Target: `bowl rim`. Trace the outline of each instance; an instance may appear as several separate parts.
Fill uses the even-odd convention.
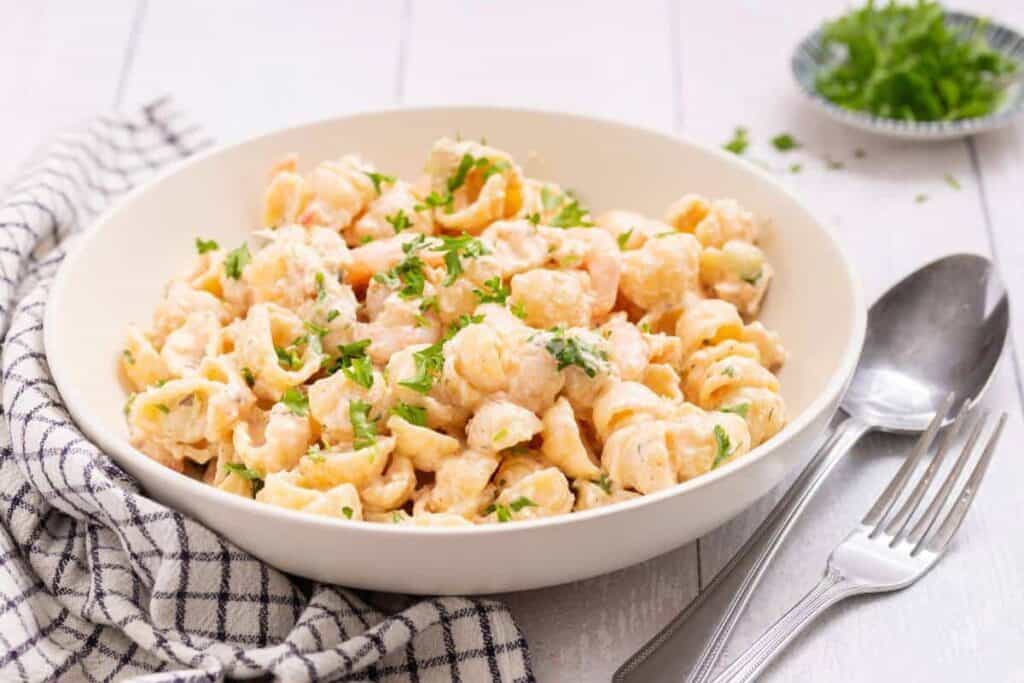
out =
[[[837,405],[857,364],[865,337],[867,313],[861,283],[835,232],[815,215],[797,195],[766,171],[716,147],[647,126],[621,122],[605,117],[539,108],[474,105],[404,107],[393,106],[316,119],[259,133],[234,142],[212,146],[164,169],[111,203],[80,235],[55,275],[44,315],[44,349],[50,373],[76,426],[109,458],[138,456],[137,467],[197,496],[210,497],[223,508],[239,514],[261,513],[321,530],[341,529],[359,533],[384,533],[415,537],[426,535],[457,536],[524,533],[534,529],[585,523],[602,517],[657,504],[665,500],[710,485],[751,466],[777,448],[782,448],[832,404]],[[235,495],[173,471],[144,455],[120,435],[110,433],[88,408],[88,402],[68,379],[63,356],[51,353],[59,344],[56,335],[58,313],[70,283],[68,274],[100,235],[104,224],[129,204],[169,176],[188,172],[191,167],[261,140],[304,129],[311,129],[347,120],[393,114],[444,113],[463,115],[486,112],[500,112],[518,115],[549,117],[627,129],[633,132],[661,138],[667,143],[694,147],[752,175],[793,201],[825,236],[836,253],[852,297],[852,333],[822,392],[777,434],[741,457],[698,477],[637,498],[597,508],[537,519],[519,520],[514,524],[491,524],[451,527],[422,527],[400,524],[385,524],[321,516],[283,508]]]
[[[790,58],[790,72],[801,93],[821,110],[841,122],[867,131],[894,136],[916,139],[945,139],[966,136],[995,129],[1011,124],[1024,113],[1024,85],[1019,86],[1022,90],[1015,100],[984,116],[948,121],[911,121],[879,116],[866,112],[845,108],[827,99],[802,77],[801,56],[812,51],[819,44],[824,23],[817,26],[796,44]],[[970,22],[984,22],[987,31],[1001,31],[1010,36],[1016,43],[1024,45],[1024,34],[1015,28],[984,16],[953,10],[945,10],[945,19],[961,25]],[[1024,60],[1018,60],[1023,74],[1024,70]]]

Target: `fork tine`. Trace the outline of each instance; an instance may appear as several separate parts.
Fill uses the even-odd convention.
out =
[[[966,402],[961,408],[953,424],[949,427],[944,435],[937,451],[931,460],[923,475],[907,499],[886,527],[886,532],[892,536],[891,545],[895,545],[902,540],[910,520],[928,489],[941,466],[950,447],[959,434],[966,421],[972,406],[972,402]]]
[[[920,545],[923,538],[925,538],[931,530],[944,504],[970,458],[975,446],[988,419],[987,411],[977,419],[963,447],[960,455],[922,516],[915,525],[908,536],[910,542]]]
[[[873,538],[880,530],[880,523],[889,512],[905,486],[910,475],[923,455],[927,452],[946,416],[952,404],[954,396],[952,392],[946,396],[926,430],[919,439],[912,454],[904,462],[886,488],[873,505],[861,522],[867,526],[876,526],[870,534]]]
[[[939,552],[945,549],[949,542],[958,530],[975,498],[977,492],[990,464],[1007,419],[1007,413],[1003,412],[1001,416],[967,482],[935,535],[928,544],[929,549]],[[919,545],[923,545],[923,538]]]

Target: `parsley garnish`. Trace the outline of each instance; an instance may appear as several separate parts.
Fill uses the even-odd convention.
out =
[[[432,345],[414,353],[413,358],[415,363],[416,373],[412,378],[398,382],[399,384],[425,395],[431,390],[436,377],[440,374],[444,361],[442,343],[436,343]]]
[[[798,163],[794,163],[789,166],[789,172],[792,173],[799,173],[802,169],[802,165]]]
[[[166,404],[156,404],[156,408],[160,411],[165,414],[168,414],[170,409],[169,408]]]
[[[133,353],[128,349],[124,349],[122,354],[127,364],[131,365],[135,364],[135,359]]]
[[[424,407],[416,406],[409,404],[399,400],[391,409],[392,414],[396,415],[411,424],[419,426],[426,426],[427,422],[427,412]]]
[[[439,307],[438,296],[433,295],[428,297],[424,297],[420,303],[419,310],[423,313],[433,310],[437,311]]]
[[[332,322],[335,319],[340,315],[339,311],[335,309],[331,309],[327,314],[326,319],[328,323]]]
[[[800,147],[800,145],[793,136],[787,133],[782,133],[772,138],[771,142],[777,151],[789,151]]]
[[[348,519],[352,519],[353,513],[354,512],[352,508],[348,506],[343,506],[342,511],[343,515]]]
[[[476,258],[490,253],[486,248],[483,242],[465,233],[457,237],[441,236],[441,244],[432,247],[432,251],[444,253],[444,260],[447,271],[447,276],[443,282],[443,286],[450,286],[463,271],[461,257]]]
[[[263,478],[260,473],[247,467],[241,463],[229,463],[225,465],[225,469],[250,482],[252,491],[253,498],[263,488],[264,484]]]
[[[344,367],[342,371],[352,381],[367,389],[371,388],[374,382],[373,369],[373,365],[371,361],[368,357],[364,356],[359,358],[355,358],[351,360],[348,367]]]
[[[731,406],[719,408],[719,412],[732,413],[744,418],[747,417],[750,405],[749,403],[742,403]]]
[[[508,436],[508,432],[507,428],[502,428],[496,432],[492,437],[492,442],[495,443],[499,442]]]
[[[721,372],[721,374],[727,376],[731,378],[735,377],[735,369],[731,366],[726,366]]]
[[[240,372],[247,386],[251,388],[254,386],[256,380],[254,375],[251,369],[247,367],[242,367]]]
[[[307,416],[309,408],[308,397],[298,389],[293,387],[286,390],[280,399],[280,403],[287,407],[292,413],[298,416]]]
[[[286,348],[275,346],[275,351],[280,365],[287,370],[296,370],[302,366],[302,360],[294,345]]]
[[[574,337],[565,335],[561,330],[555,330],[545,347],[558,362],[557,370],[562,370],[567,367],[575,365],[584,371],[588,377],[595,377],[600,367],[604,354],[590,345]]]
[[[399,209],[395,214],[385,217],[385,220],[393,227],[395,234],[399,234],[404,230],[411,227],[412,223],[408,216],[405,213],[403,209]]]
[[[397,510],[392,512],[392,523],[397,524],[401,523],[403,518],[401,513]]]
[[[539,224],[541,217],[537,211],[533,213],[529,214],[525,217],[531,224],[535,226]]]
[[[527,314],[526,313],[525,306],[520,302],[513,302],[510,306],[510,310],[517,318],[521,319],[525,319]]]
[[[512,516],[508,506],[498,503],[494,503],[487,507],[484,512],[485,516],[496,512],[498,523],[504,523],[512,520]]]
[[[550,221],[550,225],[554,227],[564,228],[575,227],[592,227],[594,224],[585,217],[589,214],[587,209],[580,207],[578,200],[574,199],[571,202],[562,207],[558,214]]]
[[[454,175],[447,180],[447,188],[450,195],[460,188],[465,182],[467,174],[474,164],[474,159],[470,154],[466,153],[462,157]]]
[[[354,342],[338,346],[338,355],[333,359],[329,365],[325,365],[328,374],[333,374],[339,370],[350,367],[355,360],[361,359],[366,357],[366,351],[371,343],[371,339],[365,339]]]
[[[448,340],[455,336],[460,330],[471,324],[478,324],[483,322],[484,316],[480,314],[475,315],[461,314],[450,326],[444,337],[443,342]]]
[[[415,238],[403,244],[402,249],[406,256],[390,270],[385,273],[377,273],[373,278],[379,282],[393,288],[401,284],[398,293],[401,298],[410,299],[422,296],[426,280],[423,262],[416,253],[426,246],[425,237],[421,234],[417,234]]]
[[[318,337],[324,337],[328,332],[327,328],[324,327],[310,321],[304,323],[304,327],[309,333]]]
[[[380,187],[381,183],[395,183],[395,177],[388,175],[374,172],[364,171],[364,172],[371,180],[374,186],[376,192],[379,196],[382,192]]]
[[[313,462],[318,463],[323,463],[325,460],[325,456],[321,452],[321,447],[319,444],[315,444],[310,446],[305,455]]]
[[[196,237],[195,242],[195,246],[199,254],[202,254],[219,249],[219,244],[214,240],[205,240],[199,237]]]
[[[247,243],[243,242],[241,246],[229,252],[226,256],[224,262],[225,274],[230,278],[237,280],[241,277],[242,272],[244,268],[251,260],[251,255],[247,247]]]
[[[630,229],[617,235],[616,239],[618,246],[620,250],[624,251],[628,248],[626,246],[631,237],[634,232],[635,228],[630,228]]]
[[[130,392],[123,408],[124,415],[127,416],[129,415],[131,408],[137,396],[136,392]]]
[[[501,278],[496,276],[487,280],[483,284],[483,289],[473,289],[473,293],[478,299],[480,303],[493,303],[504,304],[510,292],[509,288],[503,285]]]
[[[537,503],[536,503],[527,497],[522,496],[511,502],[509,506],[514,512],[518,512],[526,507],[537,507]]]
[[[541,196],[542,206],[545,211],[551,211],[558,207],[563,202],[563,196],[552,192],[549,187],[546,185],[541,188]]]
[[[349,404],[348,412],[354,435],[353,445],[357,450],[369,447],[376,443],[377,429],[376,422],[369,417],[371,406],[366,402],[359,400],[351,400]]]
[[[599,478],[595,481],[593,483],[600,487],[606,494],[611,494],[612,486],[612,482],[610,478],[608,478],[606,474],[602,472]]]
[[[315,282],[316,298],[319,303],[325,300],[327,295],[325,284],[325,275],[321,272],[317,272],[315,275]]]
[[[756,285],[760,280],[763,274],[763,270],[758,270],[757,272],[751,275],[745,275],[741,277],[743,281],[751,285]]]
[[[957,179],[950,173],[945,173],[944,178],[945,182],[952,188],[958,191],[961,189],[961,186]]]
[[[920,193],[915,196],[914,201],[919,204],[925,202],[928,198],[928,194]]]
[[[729,457],[731,446],[729,436],[721,426],[716,424],[714,427],[713,432],[716,444],[716,453],[711,466],[712,470],[716,468]]]
[[[738,155],[743,154],[749,145],[748,134],[747,128],[741,126],[735,128],[733,136],[730,140],[723,145],[723,149]]]

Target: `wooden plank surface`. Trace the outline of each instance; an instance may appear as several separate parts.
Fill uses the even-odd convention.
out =
[[[873,138],[830,122],[802,102],[788,74],[789,50],[819,20],[846,7],[842,0],[803,3],[786,11],[757,1],[594,3],[584,12],[572,2],[421,2],[343,3],[141,2],[115,0],[97,4],[7,2],[0,32],[0,81],[19,94],[0,109],[1,179],[7,176],[43,134],[93,111],[136,104],[168,91],[221,142],[323,116],[385,106],[468,103],[535,107],[593,114],[680,133],[709,144],[722,144],[739,124],[749,127],[753,143],[748,157],[771,168],[836,231],[857,266],[869,300],[914,267],[954,250],[994,255],[1016,300],[1024,295],[1024,233],[1018,225],[1024,210],[1024,129],[1021,125],[967,142],[916,145]],[[924,582],[897,596],[860,600],[837,611],[800,639],[765,678],[779,681],[968,680],[1024,680],[1024,667],[1012,658],[1024,638],[1019,612],[1024,605],[1024,545],[1018,541],[1024,461],[1015,456],[1024,443],[1019,370],[1023,358],[1019,344],[1005,359],[986,403],[1012,412],[1002,451],[951,555]],[[769,507],[772,497],[697,543],[618,573],[576,584],[504,597],[524,627],[541,681],[604,680],[628,654],[681,608],[744,540]],[[907,440],[873,434],[840,467],[781,555],[740,629],[734,650],[750,640],[815,581],[826,556],[897,466],[908,446]],[[972,7],[1019,26],[1024,25],[1024,5],[1010,0],[975,0]],[[773,150],[768,139],[781,131],[794,134],[804,147],[784,155]],[[1024,322],[1014,318],[1015,339],[1024,345]]]

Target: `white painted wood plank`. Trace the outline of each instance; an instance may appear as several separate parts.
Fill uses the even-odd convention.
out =
[[[681,116],[683,133],[710,144],[722,144],[739,124],[750,128],[753,142],[748,157],[765,162],[834,229],[853,258],[870,301],[911,268],[953,251],[989,252],[989,243],[983,221],[984,213],[966,144],[915,145],[871,137],[830,122],[802,101],[788,73],[789,50],[828,13],[841,12],[846,2],[815,3],[813,12],[781,12],[769,5],[749,1],[682,6],[680,25],[683,96]],[[1014,412],[998,464],[960,537],[958,551],[921,584],[895,598],[857,603],[814,629],[765,677],[771,680],[874,680],[902,675],[909,680],[1003,680],[1017,671],[1006,657],[990,656],[1024,637],[1012,614],[1021,602],[1021,588],[1011,579],[1024,569],[1024,550],[998,541],[1010,531],[1012,520],[1005,511],[1019,508],[1024,498],[1010,481],[1024,476],[1024,463],[1011,457],[1024,438],[1011,364],[1004,364],[989,403]],[[816,581],[827,555],[880,490],[909,445],[904,439],[870,436],[833,477],[779,557],[740,628],[732,653],[750,641]],[[704,577],[719,569],[763,517],[772,501],[768,500],[700,542]],[[771,148],[770,137],[790,131],[805,147],[783,155]],[[958,179],[960,191],[944,182],[946,172]],[[843,162],[844,169],[829,170],[826,159]],[[794,162],[802,165],[799,174],[786,171]],[[923,203],[914,202],[918,193],[928,196]],[[731,49],[721,43],[725,34]]]
[[[409,65],[405,88],[407,104],[482,104],[541,108],[589,114],[670,130],[672,123],[672,91],[669,19],[666,3],[645,0],[624,5],[607,2],[588,3],[584,12],[578,3],[565,1],[479,2],[449,0],[414,4],[412,40],[408,54]]]
[[[621,5],[593,3],[582,13],[578,4],[566,2],[480,3],[446,1],[414,4],[405,88],[405,104],[486,104],[534,107],[598,115],[670,131],[673,121],[673,86],[671,64],[669,8],[665,3],[637,2],[624,11]],[[540,681],[606,681],[617,666],[695,595],[697,585],[695,549],[693,544],[651,561],[601,578],[544,590],[501,596],[511,607],[530,643],[536,671]]]
[[[296,1],[255,4],[238,0],[213,3],[190,0],[179,2],[149,2],[140,34],[140,45],[124,91],[128,102],[141,102],[168,92],[220,142],[237,140],[269,129],[362,110],[395,105],[402,7],[398,0],[369,3]]]
[[[5,95],[0,112],[0,181],[6,180],[37,146],[59,130],[93,114],[113,108],[136,8],[136,0],[112,0],[99,4],[47,2],[5,3],[0,30],[0,79]]]

